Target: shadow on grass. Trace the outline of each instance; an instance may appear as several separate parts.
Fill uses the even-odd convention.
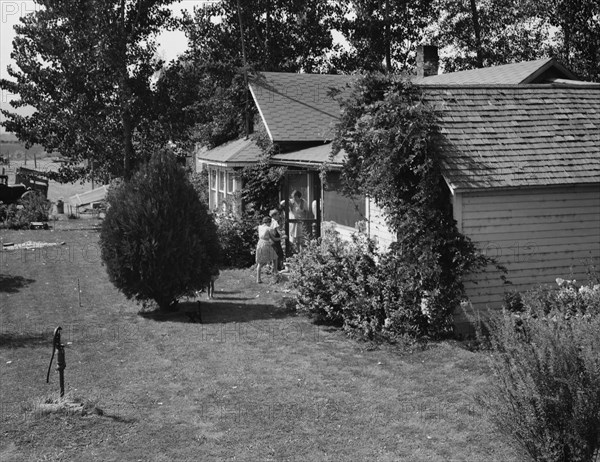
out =
[[[21,289],[34,282],[36,280],[22,277],[23,276],[7,276],[0,274],[0,293],[4,292],[7,293],[17,293]]]
[[[117,414],[115,415],[107,413],[103,413],[102,416],[106,418],[110,419],[115,422],[121,423],[130,424],[138,422],[138,419],[131,417],[125,417]]]
[[[225,302],[214,300],[210,302],[200,302],[200,312],[202,324],[237,323],[251,322],[257,320],[280,319],[295,316],[295,312],[287,308],[275,306],[271,304],[245,304]],[[141,312],[139,316],[161,322],[194,322],[192,319],[197,312],[198,302],[180,302],[178,306],[178,311],[171,312],[161,311]]]
[[[9,348],[18,348],[31,347],[48,346],[51,350],[52,346],[52,336],[39,332],[41,333],[0,333],[0,349]]]

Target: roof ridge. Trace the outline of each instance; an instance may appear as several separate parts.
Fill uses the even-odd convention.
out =
[[[495,84],[485,83],[481,84],[469,83],[451,83],[429,84],[423,84],[420,82],[414,84],[425,89],[464,89],[468,88],[479,89],[514,89],[522,91],[526,91],[536,89],[579,89],[581,90],[600,89],[600,82],[590,82],[583,85],[580,83],[541,83],[522,85],[524,84]]]

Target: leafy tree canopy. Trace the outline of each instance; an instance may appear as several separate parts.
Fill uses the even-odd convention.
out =
[[[427,34],[430,39],[438,42],[445,51],[442,61],[446,72],[497,65],[554,56],[584,80],[600,81],[600,2],[596,0],[526,0],[516,3],[510,0],[472,0],[468,2],[457,2],[450,0],[438,0],[435,7],[440,13],[438,21],[430,27]]]
[[[180,142],[190,144],[197,142],[209,148],[237,138],[246,132],[246,122],[251,130],[254,111],[244,75],[255,71],[316,72],[327,72],[331,69],[328,62],[328,55],[334,47],[331,31],[334,19],[340,10],[334,3],[326,0],[279,0],[239,1],[224,0],[195,10],[192,14],[185,14],[181,24],[189,42],[189,50],[163,73],[159,82],[164,122],[174,129],[174,135]]]
[[[345,71],[364,70],[408,71],[414,67],[416,46],[422,42],[425,28],[433,19],[433,0],[413,0],[402,2],[390,0],[346,0],[339,3],[343,4],[343,14],[338,20],[336,24],[340,31],[348,41],[352,48],[338,54],[333,63],[340,69]]]
[[[112,174],[129,175],[134,165],[143,155],[135,147],[144,137],[142,121],[153,118],[154,108],[154,93],[151,83],[152,76],[161,65],[155,54],[156,46],[153,37],[169,23],[170,12],[164,6],[172,2],[168,0],[68,0],[63,1],[35,0],[40,7],[20,20],[22,24],[15,26],[17,35],[13,43],[13,57],[18,69],[9,66],[8,71],[13,80],[1,80],[0,87],[21,97],[12,103],[13,107],[32,106],[36,111],[29,117],[3,110],[6,120],[2,125],[29,145],[40,144],[49,152],[58,151],[72,162],[62,170],[62,179],[71,180],[89,177],[90,167],[78,167],[84,160],[96,165],[96,176]]]

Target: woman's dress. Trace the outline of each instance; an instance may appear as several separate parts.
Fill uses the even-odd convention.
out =
[[[257,246],[256,251],[256,263],[263,264],[269,263],[278,258],[273,245],[273,241],[271,238],[271,228],[267,225],[260,225],[258,228],[258,233],[259,237]]]
[[[298,203],[292,199],[289,203],[290,209],[290,218],[297,220],[306,220],[308,217],[308,211],[304,199],[300,199],[300,202]],[[304,234],[305,222],[300,222],[296,223],[290,223],[290,241],[293,243],[302,244],[304,239]]]

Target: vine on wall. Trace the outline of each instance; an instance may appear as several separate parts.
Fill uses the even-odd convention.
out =
[[[370,74],[359,79],[351,89],[347,96],[335,95],[342,107],[342,116],[337,126],[332,156],[342,149],[347,153],[341,173],[346,194],[363,194],[373,199],[386,213],[388,225],[398,238],[380,262],[390,270],[381,273],[388,279],[381,284],[385,289],[379,295],[382,308],[385,312],[387,326],[406,332],[406,323],[418,323],[409,330],[418,334],[439,335],[450,330],[452,313],[465,296],[463,281],[467,273],[484,268],[490,260],[479,252],[469,238],[460,233],[453,218],[449,193],[442,176],[439,142],[438,117],[435,110],[426,103],[421,89],[397,76]]]

